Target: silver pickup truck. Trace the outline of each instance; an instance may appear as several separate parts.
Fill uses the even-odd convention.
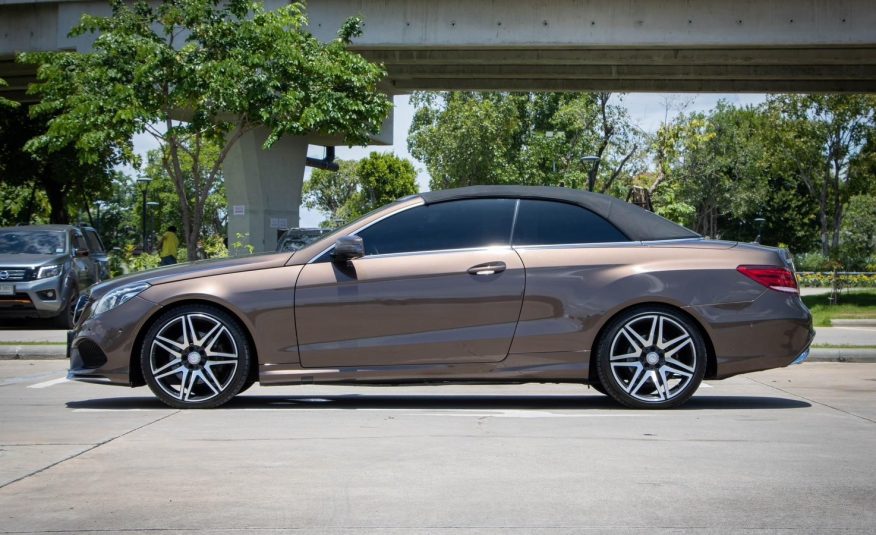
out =
[[[59,328],[71,328],[73,307],[81,291],[108,276],[105,264],[105,252],[98,236],[92,228],[82,228],[70,225],[32,225],[0,228],[0,321],[4,318],[53,318]]]

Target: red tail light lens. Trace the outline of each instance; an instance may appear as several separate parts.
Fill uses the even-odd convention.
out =
[[[797,282],[794,273],[788,268],[772,266],[750,266],[742,265],[737,267],[737,271],[751,279],[771,289],[783,292],[792,293],[799,293]]]

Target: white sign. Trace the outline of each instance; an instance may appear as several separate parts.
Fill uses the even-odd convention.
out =
[[[233,215],[236,216],[241,216],[245,215],[245,205],[233,205]]]
[[[276,218],[272,217],[270,220],[270,228],[284,228],[282,229],[288,228],[288,218]]]

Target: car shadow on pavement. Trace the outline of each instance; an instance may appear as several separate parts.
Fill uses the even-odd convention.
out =
[[[552,396],[464,395],[391,395],[379,394],[371,395],[349,394],[350,395],[302,396],[240,395],[216,410],[256,410],[337,409],[355,410],[359,409],[410,410],[549,410],[562,411],[591,410],[624,411],[625,409],[607,397],[598,394],[577,396],[559,395]],[[726,396],[707,395],[694,397],[678,410],[716,410],[797,409],[811,407],[810,403],[801,400],[778,397],[750,396]],[[143,410],[170,409],[155,398],[147,397],[118,397],[67,402],[67,407],[73,409],[128,410]]]

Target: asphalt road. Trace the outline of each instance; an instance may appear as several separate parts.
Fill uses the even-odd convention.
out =
[[[677,532],[682,533],[874,533],[876,524],[876,364],[815,363],[709,383],[681,410],[657,412],[623,410],[587,387],[568,385],[472,386],[369,388],[315,386],[253,389],[220,410],[180,411],[163,408],[148,391],[64,382],[64,361],[0,361],[0,532],[255,533],[621,533]]]

